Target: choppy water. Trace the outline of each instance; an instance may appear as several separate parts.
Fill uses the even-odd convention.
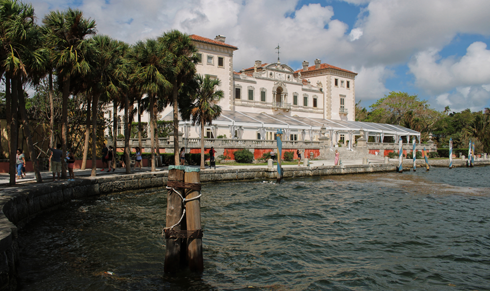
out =
[[[247,290],[253,287],[262,290],[490,290],[490,167],[449,169],[435,168],[428,172],[420,169],[415,173],[336,176],[288,180],[278,185],[263,181],[207,184],[203,186],[202,215],[205,270],[201,277],[185,272],[174,278],[163,274],[165,248],[160,231],[165,224],[166,196],[165,192],[151,191],[104,196],[88,201],[73,201],[63,209],[40,216],[20,231],[21,264],[20,285],[23,290]]]

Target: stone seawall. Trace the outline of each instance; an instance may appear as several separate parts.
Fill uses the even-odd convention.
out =
[[[16,242],[17,234],[17,226],[21,227],[36,215],[45,211],[52,210],[73,199],[80,199],[88,197],[124,191],[160,187],[166,186],[169,171],[142,173],[83,178],[73,182],[49,183],[24,185],[13,188],[3,188],[0,198],[0,290],[16,290],[17,284],[18,247]],[[312,167],[284,167],[284,178],[332,175],[366,173],[395,171],[395,166],[391,164],[372,164],[370,165],[348,165],[341,167],[328,166]],[[205,170],[201,172],[201,182],[265,179],[276,179],[276,171],[266,169],[262,167],[249,167],[251,168]]]

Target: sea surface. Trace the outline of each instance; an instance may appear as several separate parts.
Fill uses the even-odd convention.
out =
[[[416,172],[368,174],[289,179],[280,183],[258,180],[254,181],[203,184],[201,206],[203,231],[204,274],[199,275],[184,271],[175,276],[164,274],[165,241],[162,236],[166,210],[166,190],[151,190],[113,194],[88,200],[74,200],[58,210],[38,216],[19,231],[20,265],[20,290],[490,290],[490,167],[469,168],[433,168],[428,172],[420,168]]]

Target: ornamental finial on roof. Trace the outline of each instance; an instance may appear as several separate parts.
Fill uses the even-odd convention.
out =
[[[280,63],[280,48],[279,43],[278,46],[274,49],[277,49],[278,59],[277,63],[281,64]]]

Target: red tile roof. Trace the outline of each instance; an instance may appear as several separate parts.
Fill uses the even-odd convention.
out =
[[[203,42],[218,45],[227,47],[237,50],[239,49],[235,46],[230,45],[223,42],[210,39],[193,34],[189,36],[191,39],[199,42]]]
[[[251,68],[244,69],[244,71],[254,70],[255,69],[255,65],[254,67],[249,67]],[[264,66],[268,65],[268,63],[264,63],[263,65],[262,63],[260,67],[264,67]]]
[[[307,72],[324,69],[334,69],[350,73],[358,75],[357,74],[357,73],[350,71],[334,66],[324,63],[322,64],[320,64],[320,68],[318,69],[315,68],[315,66],[310,66],[306,72]],[[304,72],[303,69],[301,69],[294,72],[295,73],[302,72],[302,73]]]

